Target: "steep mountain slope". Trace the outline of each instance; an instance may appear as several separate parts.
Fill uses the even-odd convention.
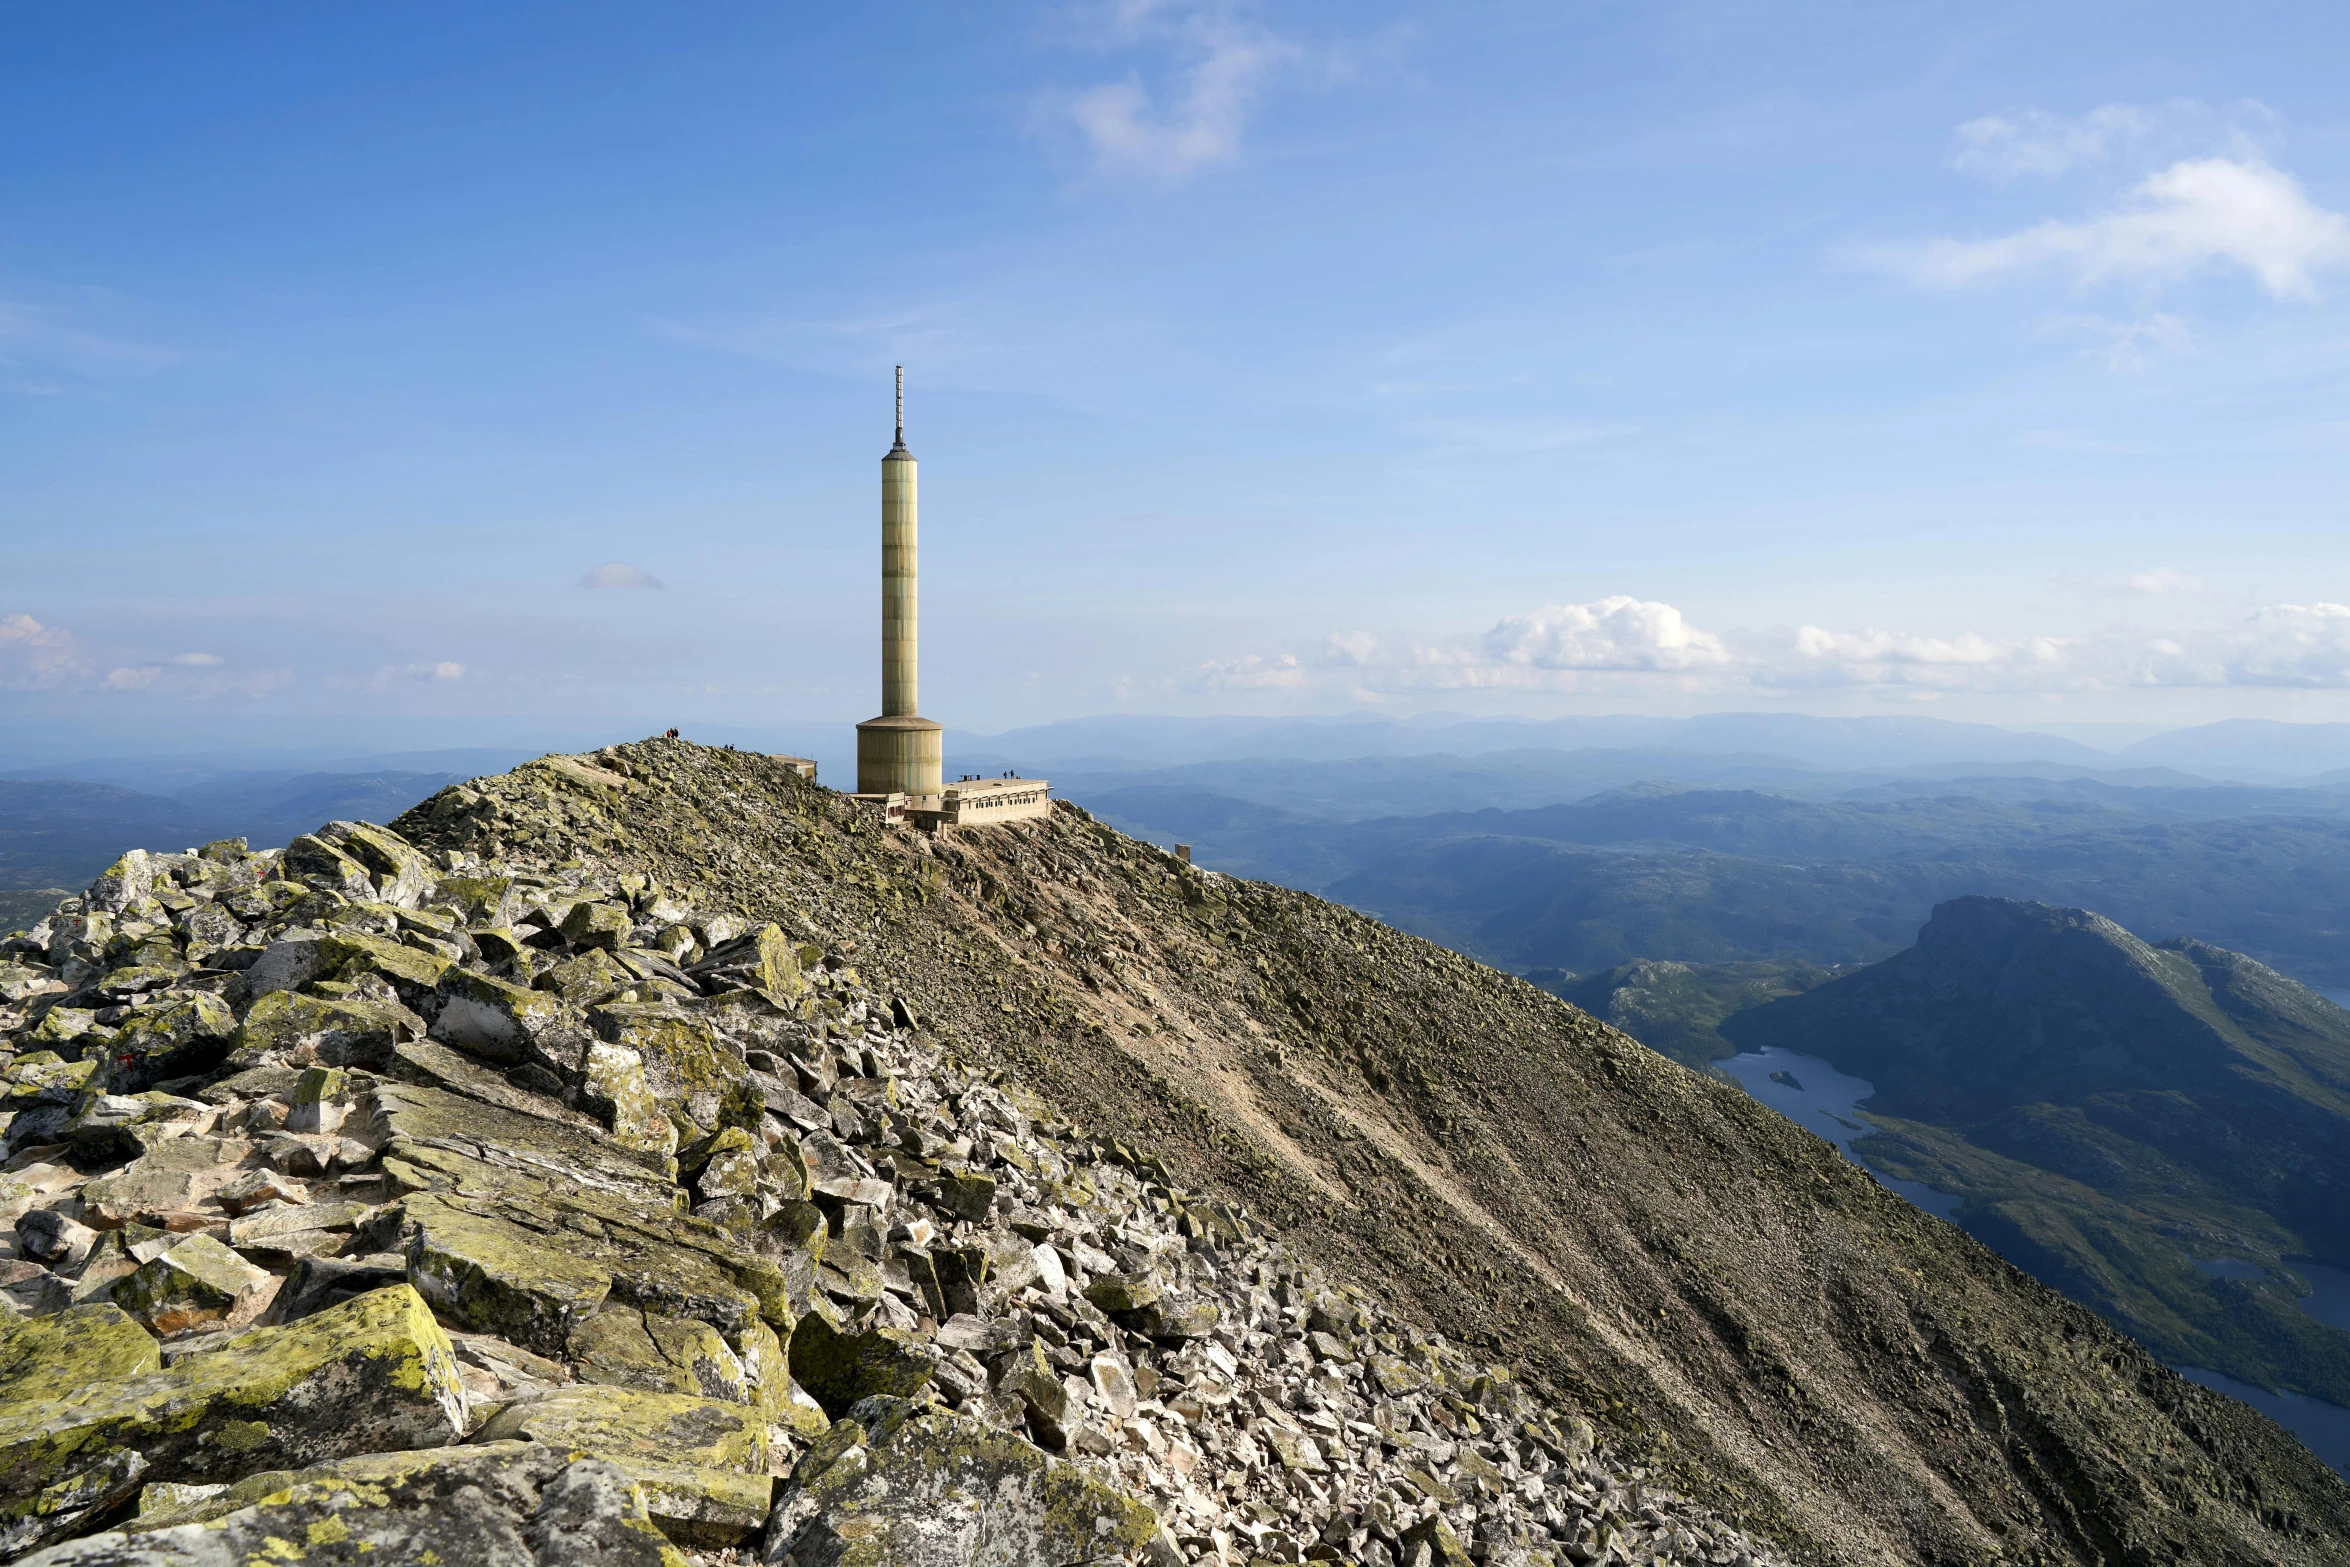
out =
[[[2339,1265],[2350,1257],[2350,1013],[2245,956],[2182,937],[2153,947],[2095,913],[1970,896],[1937,907],[1913,948],[1883,963],[1729,1018],[1720,1031],[1745,1049],[1771,1045],[1810,1052],[1877,1085],[1869,1107],[1886,1132],[1860,1148],[1885,1169],[1972,1197],[1960,1220],[2011,1259],[2100,1310],[2174,1359],[2350,1403],[2350,1336],[2303,1316],[2280,1269],[2296,1256]],[[2248,1261],[2273,1271],[2260,1281],[2207,1277],[2196,1260]]]
[[[1518,1368],[1534,1387],[1571,1402],[1711,1504],[1814,1562],[2331,1562],[2350,1552],[2350,1490],[2267,1421],[2179,1379],[2143,1350],[1966,1238],[1893,1197],[1823,1144],[1724,1085],[1702,1079],[1526,984],[1303,894],[1202,874],[1064,807],[1045,821],[933,840],[883,825],[763,758],[658,741],[600,751],[593,767],[556,759],[444,791],[393,825],[421,845],[551,864],[574,860],[650,874],[832,945],[981,1064],[1004,1066],[1078,1123],[1157,1155],[1182,1182],[1251,1205],[1324,1267]]]

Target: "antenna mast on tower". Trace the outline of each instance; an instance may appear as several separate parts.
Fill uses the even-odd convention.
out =
[[[896,367],[896,415],[893,446],[882,461],[881,552],[882,713],[858,727],[858,793],[868,795],[936,796],[942,788],[941,725],[918,714],[918,586],[917,465],[903,438],[903,366]]]

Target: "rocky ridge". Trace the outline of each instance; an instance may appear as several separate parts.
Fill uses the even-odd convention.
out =
[[[1082,1132],[909,999],[860,975],[854,941],[781,925],[713,889],[591,856],[419,846],[392,829],[342,821],[267,854],[228,841],[185,853],[134,853],[0,950],[8,1252],[0,1273],[0,1547],[42,1562],[421,1561],[1048,1561],[1457,1563],[1778,1561],[1774,1553],[1600,1438],[1588,1419],[1292,1251],[1241,1204],[1185,1187],[1161,1155]],[[613,752],[537,764],[567,788],[626,790],[629,759]],[[471,788],[434,802],[442,824],[494,819]]]
[[[1100,1135],[1148,1150],[1197,1188],[1249,1207],[1326,1271],[1376,1292],[1406,1319],[1511,1365],[1524,1385],[1585,1414],[1610,1446],[1804,1560],[1822,1562],[2333,1562],[2350,1553],[2350,1489],[2268,1421],[2180,1379],[2144,1349],[1876,1184],[1823,1143],[1729,1087],[1687,1072],[1533,987],[1311,895],[1203,872],[1064,805],[1043,821],[939,838],[889,829],[768,757],[653,740],[539,763],[443,792],[392,824],[418,845],[549,865],[573,858],[705,889],[697,895],[837,948],[974,1063],[1001,1069]]]

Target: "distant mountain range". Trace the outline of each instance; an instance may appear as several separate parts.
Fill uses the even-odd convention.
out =
[[[421,798],[468,775],[455,773],[389,772],[302,774],[260,773],[209,780],[167,796],[82,780],[0,779],[0,931],[32,917],[55,901],[63,888],[83,886],[130,846],[194,847],[219,838],[244,837],[256,848],[281,846],[292,837],[333,819],[388,820]]]
[[[2350,725],[2236,720],[2161,732],[2108,749],[2056,734],[1912,716],[1828,717],[1773,713],[1718,713],[1684,718],[1615,715],[1534,721],[1428,714],[1413,719],[1102,716],[983,735],[949,731],[949,762],[1082,772],[1120,771],[1244,760],[1326,761],[1433,755],[1472,757],[1507,751],[1639,750],[1702,757],[1745,755],[1812,772],[1966,765],[2034,764],[2104,771],[2171,768],[2214,780],[2281,784],[2350,768]]]
[[[1637,960],[1838,964],[1874,961],[1902,948],[1935,904],[1973,892],[2095,907],[2151,940],[2192,931],[2319,983],[2350,985],[2350,790],[2161,785],[2126,788],[2097,781],[2001,777],[1926,784],[1871,784],[1840,798],[1645,783],[1554,806],[1330,821],[1307,814],[1314,798],[1301,789],[1294,808],[1266,805],[1209,790],[1145,782],[1076,797],[1122,829],[1192,844],[1200,864],[1312,890],[1504,967],[1592,973]],[[1351,774],[1390,798],[1415,786],[1428,798],[1479,785],[1476,773],[1425,762],[1416,786],[1396,763],[1368,762],[1316,768],[1321,788],[1337,791]]]
[[[1865,1112],[1878,1131],[1853,1146],[1873,1167],[1965,1197],[1958,1222],[2034,1275],[2091,1306],[2170,1359],[2350,1405],[2350,1334],[2303,1311],[2297,1265],[2350,1266],[2350,1013],[2244,955],[2185,938],[2153,946],[2094,913],[2010,900],[1965,896],[1936,908],[1912,947],[1885,961],[1728,1014],[1717,1028],[1735,1047],[1807,1053],[1876,1085]],[[1694,988],[1715,992],[1765,976],[1699,975]]]

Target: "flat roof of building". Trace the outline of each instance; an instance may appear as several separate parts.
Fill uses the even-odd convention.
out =
[[[984,778],[964,778],[948,782],[943,786],[945,790],[969,792],[1028,789],[1049,787],[1049,780],[1012,776],[1000,776]]]

